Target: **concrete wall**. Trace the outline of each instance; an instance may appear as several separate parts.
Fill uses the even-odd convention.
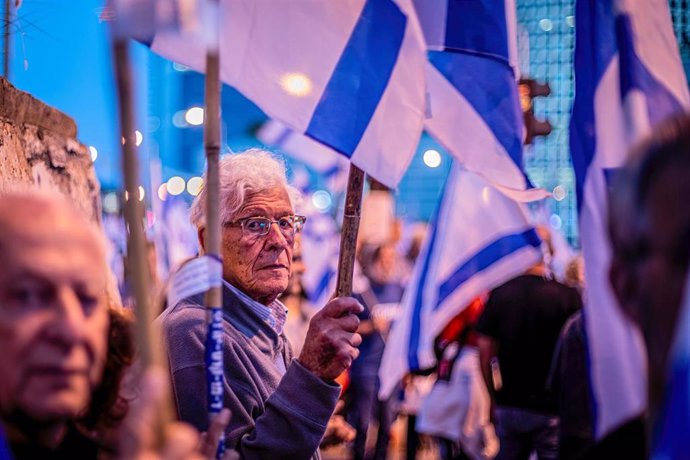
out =
[[[0,192],[17,183],[32,183],[40,188],[64,194],[80,209],[95,222],[100,222],[101,211],[100,198],[100,186],[97,180],[88,148],[76,141],[77,129],[75,122],[66,115],[34,98],[29,94],[17,89],[4,79],[0,77]]]

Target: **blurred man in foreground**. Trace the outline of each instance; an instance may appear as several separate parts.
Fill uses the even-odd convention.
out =
[[[88,405],[92,389],[100,382],[107,349],[108,309],[105,295],[106,277],[106,263],[103,242],[97,231],[72,209],[40,196],[17,196],[4,196],[0,200],[0,253],[4,255],[0,274],[0,347],[4,357],[0,362],[0,414],[9,439],[17,456],[30,452],[41,455],[55,451],[68,453],[77,448],[86,452],[95,452],[96,446],[74,429],[73,422]]]
[[[0,195],[0,253],[2,257],[0,277],[0,426],[15,459],[101,458],[105,453],[117,458],[203,458],[197,450],[198,434],[190,427],[174,423],[163,428],[168,440],[157,445],[154,415],[165,401],[165,379],[155,373],[145,376],[140,400],[132,405],[131,412],[114,435],[115,445],[105,446],[79,428],[79,420],[86,412],[94,390],[101,382],[108,345],[109,313],[106,296],[107,269],[103,238],[98,230],[66,202],[37,192],[16,192]],[[204,452],[215,452],[215,446],[205,447]],[[211,445],[218,435],[208,437]]]
[[[671,119],[657,128],[652,136],[638,148],[629,165],[616,175],[610,201],[609,226],[613,252],[610,274],[613,289],[623,311],[641,330],[646,344],[648,369],[648,411],[646,419],[634,419],[609,435],[596,449],[597,458],[607,458],[609,454],[625,455],[629,458],[643,458],[646,454],[640,442],[645,438],[643,426],[646,422],[647,435],[651,434],[658,422],[668,376],[669,358],[683,293],[683,287],[690,259],[690,116],[685,115]],[[621,451],[620,448],[630,448],[636,446],[638,451]]]

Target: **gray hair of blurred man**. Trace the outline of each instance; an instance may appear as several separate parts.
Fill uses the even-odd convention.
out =
[[[57,208],[74,215],[78,223],[88,229],[98,244],[100,251],[107,256],[109,252],[109,243],[104,233],[100,228],[97,223],[92,221],[89,216],[66,197],[59,192],[38,188],[32,184],[16,182],[8,184],[0,193],[0,199],[5,200],[10,203],[18,200],[29,199],[43,203],[47,206],[51,206]],[[107,264],[104,268],[110,274]]]
[[[286,168],[283,161],[268,151],[256,148],[252,148],[245,151],[224,156],[219,163],[220,189],[220,222],[225,223],[233,220],[241,210],[248,196],[277,187],[283,187],[287,191],[293,210],[301,201],[301,194],[297,189],[289,185],[286,174]],[[198,229],[206,226],[206,210],[207,190],[205,185],[192,204],[190,214],[190,220]],[[204,184],[206,184],[206,178],[204,174]]]

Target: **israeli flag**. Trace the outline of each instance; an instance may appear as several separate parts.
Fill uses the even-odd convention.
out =
[[[330,180],[335,179],[338,175],[348,171],[348,163],[346,158],[338,154],[332,149],[303,134],[296,132],[277,120],[268,120],[261,127],[257,133],[257,138],[266,145],[279,149],[292,158],[305,164],[324,177]]]
[[[666,397],[656,432],[657,437],[651,458],[655,460],[665,460],[685,458],[690,454],[690,439],[688,435],[690,431],[690,271],[686,278],[684,293],[684,300],[678,314],[679,320],[676,327],[674,343],[671,354],[671,370],[666,389]]]
[[[550,196],[544,189],[534,189],[523,169],[523,143],[524,123],[518,95],[517,42],[515,6],[514,0],[469,0],[460,2],[447,0],[415,0],[415,5],[430,50],[427,68],[427,81],[430,103],[429,117],[425,121],[425,129],[467,169],[479,174],[516,200],[531,201]]]
[[[280,1],[269,0],[220,0],[220,32],[221,80],[237,89],[273,118],[342,154],[366,172],[388,186],[395,187],[410,163],[421,134],[425,109],[425,80],[424,67],[426,60],[424,39],[410,0],[355,0],[331,2],[320,0]],[[205,47],[201,41],[155,33],[149,46],[156,53],[202,72],[205,67]]]
[[[434,365],[433,341],[450,320],[467,306],[473,299],[520,274],[542,259],[541,242],[529,220],[524,207],[491,186],[485,179],[454,164],[448,179],[437,215],[432,222],[421,254],[416,263],[411,280],[402,300],[400,316],[394,323],[388,339],[379,373],[381,384],[380,397],[388,396],[403,376],[411,370],[425,369]]]
[[[644,346],[639,331],[624,317],[615,300],[608,280],[611,252],[606,229],[607,203],[607,188],[611,175],[626,162],[631,145],[643,138],[661,120],[690,106],[690,99],[666,0],[578,0],[576,5],[575,94],[570,129],[570,148],[576,176],[581,240],[585,262],[586,290],[585,313],[589,350],[590,376],[595,402],[595,435],[600,437],[630,419],[644,412],[647,398]]]

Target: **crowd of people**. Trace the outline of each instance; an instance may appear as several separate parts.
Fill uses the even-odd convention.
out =
[[[378,400],[378,371],[392,317],[409,277],[409,265],[399,256],[393,240],[360,247],[353,297],[332,298],[324,305],[309,305],[298,280],[303,267],[298,237],[306,218],[296,213],[300,194],[288,184],[284,165],[269,153],[255,149],[221,159],[222,287],[222,345],[224,357],[223,412],[209,418],[206,384],[206,314],[202,288],[175,289],[175,282],[207,284],[211,273],[170,277],[165,305],[154,324],[161,330],[168,369],[142,365],[134,338],[132,315],[107,288],[110,280],[102,231],[61,198],[30,189],[7,191],[0,198],[0,350],[0,458],[160,458],[169,459],[214,458],[222,441],[227,459],[321,459],[320,447],[335,443],[351,444],[353,458],[387,458],[392,426],[401,406],[400,396],[426,376],[408,376],[391,399]],[[436,383],[408,422],[408,445],[416,445],[415,433],[432,436],[442,458],[473,459],[646,458],[656,439],[658,422],[663,416],[667,372],[690,256],[690,180],[690,115],[665,122],[636,152],[634,161],[616,176],[611,192],[609,226],[613,252],[610,280],[622,310],[642,331],[648,355],[648,411],[598,440],[592,429],[592,397],[587,381],[586,326],[582,318],[582,286],[554,280],[544,262],[472,302],[436,339],[437,367],[426,371]],[[198,230],[200,253],[177,272],[214,259],[205,252],[206,194],[203,190],[192,205],[191,220]],[[549,237],[542,235],[547,255]]]

